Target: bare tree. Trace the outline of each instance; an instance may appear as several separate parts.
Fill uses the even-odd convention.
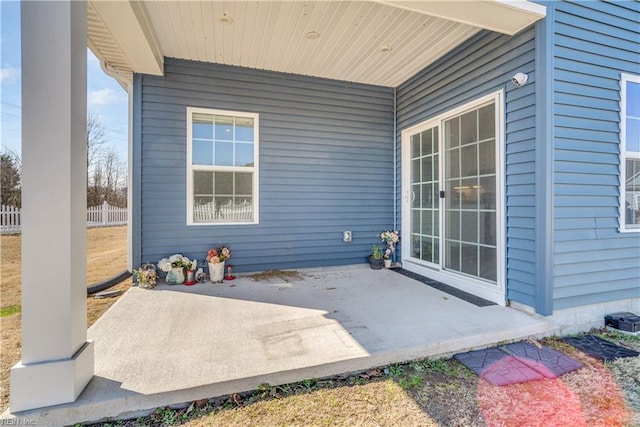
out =
[[[87,192],[87,202],[88,206],[97,206],[105,201],[109,204],[115,206],[126,206],[126,191],[123,190],[126,186],[126,168],[125,163],[115,148],[111,147],[106,149],[100,159],[95,163],[89,180]]]
[[[126,168],[124,163],[117,151],[113,147],[105,153],[103,160],[104,170],[104,177],[105,199],[109,204],[113,205],[122,206],[126,205],[126,200],[122,200],[122,192],[119,190],[126,185]]]
[[[0,156],[0,205],[7,205],[19,207],[21,206],[21,158],[14,150],[5,150]]]
[[[126,173],[126,162],[116,150],[108,144],[105,128],[99,116],[90,112],[87,118],[87,206],[96,206],[101,204],[105,201],[111,205],[125,207],[127,202],[126,191],[127,180]],[[0,204],[21,207],[21,175],[22,163],[20,155],[12,150],[5,150],[0,156]]]
[[[87,205],[88,207],[100,205],[104,200],[104,193],[102,185],[103,179],[102,164],[96,164],[92,169],[92,171],[88,178],[89,181],[87,185]]]
[[[125,162],[114,148],[108,144],[105,128],[99,116],[91,112],[87,116],[87,165],[88,169],[87,180],[87,206],[101,205],[104,201],[112,205],[119,206],[126,206],[126,194],[123,190],[126,185],[126,169]]]
[[[104,125],[98,115],[92,112],[89,112],[87,118],[87,165],[89,176],[92,172],[95,165],[100,159],[103,154],[107,140]]]

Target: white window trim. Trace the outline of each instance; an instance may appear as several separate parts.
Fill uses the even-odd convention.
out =
[[[640,233],[640,227],[629,228],[625,223],[626,179],[626,162],[627,158],[640,159],[640,153],[633,153],[629,157],[626,148],[626,97],[627,93],[626,88],[628,82],[636,83],[640,84],[640,75],[634,75],[625,73],[621,73],[620,86],[620,170],[619,193],[619,213],[618,217],[619,223],[619,231],[622,233]]]
[[[187,188],[186,213],[186,224],[197,226],[218,226],[241,225],[248,225],[259,224],[259,114],[253,113],[234,111],[191,107],[187,107],[186,111],[187,119],[187,133],[186,184]],[[253,221],[237,221],[193,222],[193,210],[194,206],[193,201],[193,174],[194,168],[192,164],[192,119],[194,113],[231,116],[252,118],[254,121],[254,155],[253,178]],[[195,170],[227,171],[232,172],[234,171],[243,172],[247,171],[247,167],[227,166],[197,166]]]

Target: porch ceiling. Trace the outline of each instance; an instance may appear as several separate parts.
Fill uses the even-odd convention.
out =
[[[88,45],[109,71],[116,71],[123,79],[129,79],[132,73],[162,74],[162,57],[171,57],[394,87],[400,84],[482,29],[514,34],[545,16],[545,7],[526,1],[489,0],[461,1],[405,1],[399,0],[353,1],[117,1],[93,0],[88,3]],[[317,38],[309,38],[308,33],[318,34]]]

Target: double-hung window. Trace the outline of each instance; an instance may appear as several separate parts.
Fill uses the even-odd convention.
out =
[[[621,77],[621,172],[620,193],[621,197],[620,204],[620,231],[633,231],[640,232],[640,76],[632,75],[623,73]]]
[[[235,224],[258,223],[258,140],[259,119],[258,114],[196,108],[187,108],[187,224]]]

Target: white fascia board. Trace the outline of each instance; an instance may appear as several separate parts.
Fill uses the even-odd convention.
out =
[[[96,12],[127,59],[133,72],[156,75],[163,75],[163,55],[147,20],[142,5],[137,2],[123,1],[95,0],[91,2]]]
[[[445,19],[509,35],[513,35],[546,16],[546,7],[526,0],[470,0],[428,1],[400,0],[375,0],[380,3],[399,8]]]

